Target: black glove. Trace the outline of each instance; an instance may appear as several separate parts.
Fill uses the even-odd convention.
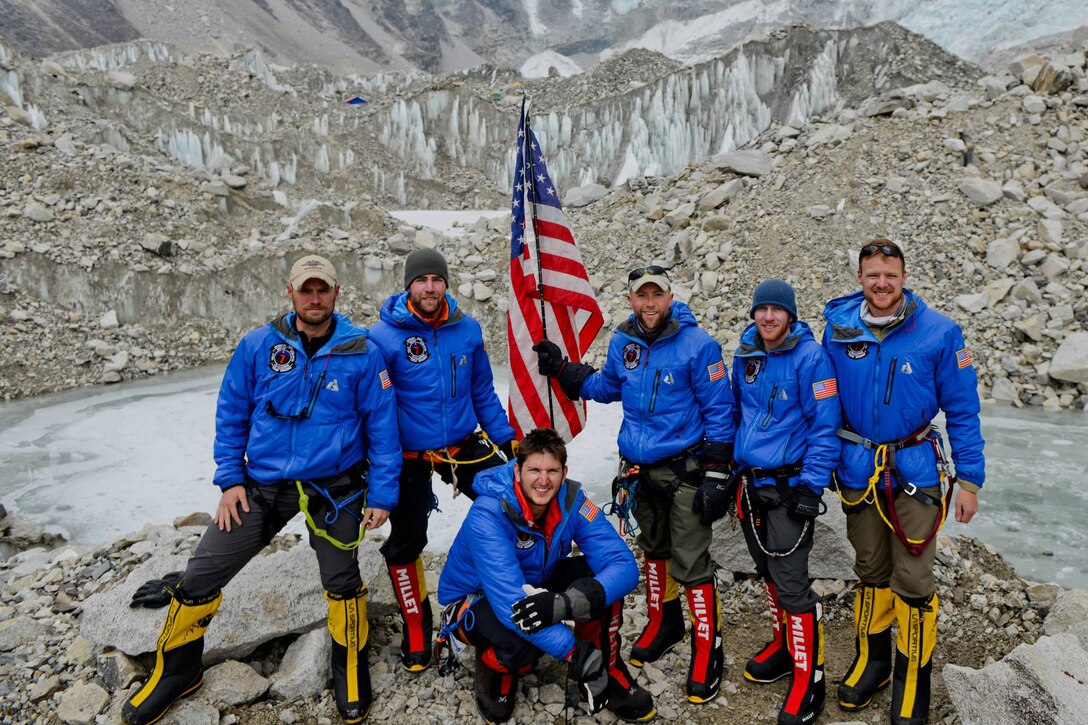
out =
[[[790,518],[799,521],[811,521],[826,511],[826,507],[823,503],[821,495],[805,485],[798,485],[790,490],[787,506],[787,513]]]
[[[587,701],[590,714],[595,714],[602,710],[607,703],[608,674],[606,664],[601,651],[586,640],[576,639],[570,660],[570,675],[577,680],[579,689],[582,695]]]
[[[519,441],[515,438],[507,441],[499,446],[500,450],[505,457],[507,461],[511,461],[515,459]]]
[[[538,353],[538,372],[543,375],[557,379],[563,392],[572,400],[578,400],[581,396],[581,386],[584,380],[596,370],[588,364],[571,362],[562,356],[562,351],[556,344],[548,340],[542,340],[533,346],[533,350]]]
[[[549,340],[544,339],[534,345],[532,349],[538,354],[538,372],[542,375],[549,377],[557,377],[564,365],[565,359],[559,346]]]
[[[523,631],[530,634],[537,632],[558,622],[571,619],[578,623],[585,623],[591,621],[600,615],[605,603],[605,594],[603,586],[594,578],[587,577],[574,581],[565,592],[542,592],[525,597],[513,605],[513,622]]]
[[[695,495],[692,507],[692,512],[700,514],[700,524],[709,525],[725,516],[728,512],[735,491],[736,477],[731,469],[733,444],[718,442],[707,442],[700,456],[700,464],[703,471],[703,480]]]
[[[183,578],[184,572],[180,571],[166,573],[162,578],[149,580],[140,585],[133,595],[129,607],[160,608],[170,603],[177,588]]]

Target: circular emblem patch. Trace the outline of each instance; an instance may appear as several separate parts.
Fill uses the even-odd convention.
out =
[[[517,549],[525,550],[530,548],[535,545],[536,539],[529,534],[522,532],[518,532],[516,546]]]
[[[745,362],[744,377],[746,383],[750,384],[754,383],[762,369],[763,365],[763,359],[751,359]]]
[[[848,358],[853,359],[860,359],[866,357],[869,351],[869,342],[855,342],[847,344],[846,351]]]
[[[623,358],[625,369],[632,370],[637,368],[641,359],[642,349],[638,343],[630,342],[623,349]]]
[[[423,362],[429,358],[429,352],[425,340],[419,336],[412,336],[405,340],[406,353],[409,360],[413,363],[419,363]]]
[[[281,342],[276,344],[271,348],[270,359],[270,369],[277,373],[284,373],[294,369],[296,358],[296,351],[290,344]]]

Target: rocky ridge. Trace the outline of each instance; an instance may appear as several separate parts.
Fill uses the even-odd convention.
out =
[[[1,543],[22,549],[0,563],[0,715],[9,723],[69,723],[118,722],[120,706],[146,674],[164,610],[129,610],[126,603],[140,582],[181,566],[211,518],[197,513],[168,525],[152,526],[96,548],[35,539],[32,527],[9,516],[0,520]],[[1021,662],[1058,645],[1065,648],[1064,660],[1088,657],[1083,621],[1088,609],[1088,593],[1022,581],[995,551],[972,539],[941,537],[936,567],[942,636],[936,648],[934,686],[933,723],[1020,723],[994,715],[1044,702],[1061,702],[1059,713],[1084,713],[1069,705],[1059,674],[1039,663],[1012,671],[1002,658],[1015,649]],[[206,684],[167,715],[163,723],[307,723],[321,725],[339,721],[327,683],[328,637],[312,551],[294,534],[277,538],[224,592],[224,603],[209,633]],[[769,632],[761,585],[744,573],[748,560],[724,561],[717,555],[728,668],[722,697],[703,709],[686,703],[681,682],[687,655],[684,646],[637,674],[653,695],[661,718],[681,723],[762,722],[773,719],[782,695],[782,687],[755,687],[742,680],[743,661],[761,647]],[[478,722],[471,694],[471,665],[444,677],[433,668],[413,678],[398,667],[399,625],[394,596],[377,551],[380,540],[365,540],[359,562],[370,588],[371,661],[376,697],[372,718],[406,717],[426,722]],[[546,659],[537,672],[524,679],[515,723],[615,721],[609,713],[587,719],[569,699],[574,694],[563,667]],[[844,579],[817,579],[815,586],[825,610],[827,672],[832,684],[852,659],[852,588]],[[1038,696],[1028,701],[990,691],[987,701],[978,702],[987,677],[969,668],[1003,666],[1008,692],[1030,690]],[[641,589],[628,597],[623,635],[627,646],[646,623]],[[850,717],[830,705],[819,723],[869,721],[889,706],[886,691],[877,698],[875,710]],[[444,557],[425,555],[429,591],[434,592]],[[260,617],[246,608],[254,601],[263,602]]]

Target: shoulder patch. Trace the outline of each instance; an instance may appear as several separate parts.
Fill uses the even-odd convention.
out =
[[[642,346],[635,342],[628,342],[623,349],[623,361],[625,369],[632,370],[637,368],[641,360],[642,352]]]
[[[379,372],[379,377],[382,389],[386,389],[390,388],[392,384],[388,371],[383,369]]]
[[[599,513],[600,511],[599,507],[595,504],[587,497],[579,510],[579,514],[588,521],[593,521]]]
[[[968,367],[972,365],[972,358],[967,347],[956,351],[957,366],[961,369]]]
[[[836,396],[837,394],[837,382],[835,378],[831,378],[822,381],[818,381],[812,384],[813,393],[816,400],[820,400]]]
[[[708,375],[710,381],[715,381],[720,380],[725,377],[726,373],[725,365],[723,360],[720,360],[715,363],[707,367]]]

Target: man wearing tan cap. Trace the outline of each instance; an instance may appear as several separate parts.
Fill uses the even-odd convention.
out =
[[[564,360],[557,345],[546,340],[535,345],[540,373],[557,379],[567,397],[607,402],[622,401],[624,415],[618,438],[622,469],[615,486],[627,490],[634,501],[633,514],[640,530],[636,542],[645,554],[648,625],[631,650],[630,662],[637,667],[659,660],[684,639],[684,623],[678,584],[684,587],[691,620],[691,654],[686,687],[689,702],[703,704],[719,695],[724,662],[720,624],[720,605],[709,548],[712,536],[711,523],[727,513],[735,428],[733,396],[719,343],[699,327],[688,305],[673,299],[668,271],[657,264],[633,269],[628,276],[628,300],[633,314],[616,328],[602,370]]]
[[[294,309],[242,338],[227,367],[218,397],[214,451],[217,468],[213,482],[223,490],[213,521],[188,563],[164,597],[162,581],[146,583],[134,598],[134,605],[171,606],[157,645],[156,666],[144,685],[124,706],[123,720],[130,725],[144,725],[158,720],[177,699],[197,689],[203,682],[203,636],[222,599],[221,589],[301,510],[305,513],[329,608],[328,625],[332,638],[331,668],[337,707],[345,722],[359,722],[369,715],[371,692],[367,655],[366,588],[359,571],[356,552],[364,530],[382,526],[397,501],[401,456],[395,398],[381,353],[368,340],[368,332],[333,310],[339,293],[334,266],[325,258],[310,254],[294,262],[285,291]]]

